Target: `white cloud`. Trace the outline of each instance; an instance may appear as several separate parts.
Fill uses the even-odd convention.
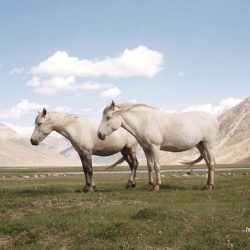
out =
[[[85,113],[86,111],[86,113],[92,111],[92,108],[83,108],[82,111],[83,112]]]
[[[111,88],[100,93],[100,96],[104,98],[114,98],[120,95],[121,94],[121,90],[117,87],[112,87],[114,88]]]
[[[70,112],[71,111],[70,107],[66,106],[58,106],[54,108],[53,111],[58,112]]]
[[[236,98],[227,98],[221,100],[218,105],[214,105],[210,103],[199,105],[195,105],[188,107],[183,110],[183,112],[190,111],[202,111],[215,115],[219,115],[224,111],[233,107],[242,101],[242,99]]]
[[[23,73],[24,69],[23,67],[16,67],[18,68],[14,68],[8,73],[11,75],[15,74],[19,74]]]
[[[115,85],[108,83],[88,83],[90,82],[84,83],[76,83],[75,77],[71,76],[67,77],[52,77],[54,78],[44,80],[37,76],[34,76],[31,80],[27,82],[27,86],[34,88],[36,92],[45,94],[50,95],[54,94],[60,91],[67,91],[88,90],[98,90],[107,89],[112,87]]]
[[[138,101],[136,99],[132,99],[127,102],[134,103],[138,103]]]
[[[107,58],[103,60],[96,60],[92,61],[87,59],[80,59],[76,57],[70,57],[66,51],[58,51],[56,52],[46,60],[39,63],[39,65],[32,67],[31,72],[34,75],[41,75],[41,74],[49,76],[66,77],[72,76],[79,77],[97,77],[102,75],[118,77],[144,76],[153,77],[162,68],[163,60],[163,56],[160,52],[148,49],[147,47],[141,45],[136,48],[131,50],[125,49],[122,54],[117,57],[111,58]]]
[[[46,107],[49,105],[35,103],[30,101],[26,99],[24,99],[20,101],[22,102],[17,103],[16,105],[9,109],[4,111],[0,112],[0,118],[12,118],[16,119],[21,117],[22,115],[30,113],[33,110],[42,109],[40,108]]]
[[[102,60],[96,60],[80,59],[76,57],[69,56],[66,51],[58,51],[45,60],[41,62],[37,65],[31,68],[30,73],[34,76],[27,83],[26,85],[34,89],[35,92],[51,95],[61,91],[97,90],[95,91],[104,90],[99,95],[103,97],[115,97],[121,93],[120,89],[110,83],[92,83],[88,82],[84,83],[77,83],[75,78],[107,76],[114,77],[122,77],[141,76],[152,77],[161,70],[163,62],[163,56],[160,52],[148,49],[147,47],[141,45],[132,50],[126,49],[117,57],[108,57]]]

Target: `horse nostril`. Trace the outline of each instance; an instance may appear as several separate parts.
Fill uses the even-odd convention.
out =
[[[30,141],[32,145],[38,145],[36,141],[35,140],[31,138]]]
[[[101,139],[101,132],[100,134],[99,130],[97,134],[99,139]]]
[[[104,140],[106,136],[100,132],[98,132],[98,138],[102,140]]]

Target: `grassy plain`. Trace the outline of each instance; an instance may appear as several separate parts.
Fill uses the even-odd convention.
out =
[[[128,174],[94,175],[98,190],[94,193],[85,194],[81,192],[84,177],[80,175],[38,178],[33,178],[34,174],[41,173],[43,169],[15,170],[5,170],[1,169],[0,174],[7,177],[0,179],[0,249],[250,249],[250,233],[246,232],[246,227],[250,227],[250,171],[245,171],[249,175],[243,175],[243,171],[233,172],[235,176],[223,176],[217,171],[216,176],[216,188],[211,192],[199,190],[205,183],[205,179],[197,176],[181,177],[170,177],[171,174],[164,174],[162,189],[157,193],[147,191],[147,174],[138,174],[137,187],[133,190],[125,191]],[[33,177],[29,179],[19,178],[20,173]]]

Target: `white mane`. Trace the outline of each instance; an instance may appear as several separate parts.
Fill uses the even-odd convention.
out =
[[[68,114],[61,112],[48,112],[46,116],[47,117],[47,121],[55,124],[59,127],[64,126],[69,123],[73,121],[77,118],[79,118],[80,117],[74,114]],[[37,123],[40,117],[40,115],[39,114],[36,120],[36,124]]]
[[[121,104],[116,104],[115,107],[116,107],[120,110],[117,110],[117,112],[121,112],[122,113],[138,107],[143,107],[151,109],[156,109],[148,105],[139,103],[134,104],[128,103],[123,103]]]

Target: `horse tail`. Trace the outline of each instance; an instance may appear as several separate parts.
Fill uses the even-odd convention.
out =
[[[187,169],[188,168],[190,168],[190,171],[186,173],[191,175],[193,170],[192,167],[193,165],[199,162],[203,159],[203,156],[201,155],[196,159],[192,161],[188,162],[183,161],[185,162],[179,162],[186,165],[188,165]]]
[[[188,162],[183,161],[179,163],[181,163],[187,165],[191,166],[190,167],[195,164],[199,162],[203,159],[203,157],[201,154],[198,158],[192,161]]]
[[[125,161],[124,157],[122,157],[119,159],[107,168],[106,167],[105,171],[110,171],[114,169],[114,167],[121,163]]]

